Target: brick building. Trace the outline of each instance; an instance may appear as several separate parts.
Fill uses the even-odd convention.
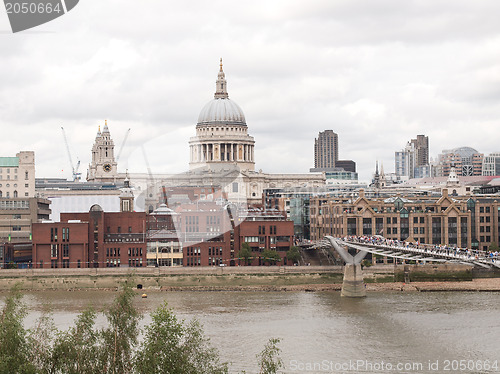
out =
[[[252,250],[254,258],[250,264],[255,265],[263,265],[264,263],[260,257],[264,250],[276,250],[282,259],[281,264],[286,264],[286,253],[292,245],[294,236],[294,226],[292,221],[288,221],[283,213],[276,210],[269,210],[251,209],[245,210],[234,207],[224,207],[209,204],[200,209],[189,209],[181,221],[182,234],[184,245],[183,253],[185,266],[217,266],[222,264],[230,266],[243,265],[243,260],[239,259],[238,253],[243,243],[247,242]]]
[[[250,265],[264,265],[263,261],[260,255],[264,250],[274,250],[282,257],[281,265],[287,265],[286,252],[290,249],[293,244],[294,234],[294,225],[293,221],[287,220],[284,214],[276,210],[265,211],[255,210],[249,212],[248,216],[239,225],[235,230],[238,243],[237,249],[241,247],[244,242],[248,243],[253,253],[253,259]],[[241,258],[237,263],[243,264]]]
[[[108,267],[141,267],[146,266],[146,214],[142,212],[104,212],[99,205],[93,205],[88,213],[61,213],[61,222],[37,223],[33,225],[33,263],[36,268],[49,268]]]

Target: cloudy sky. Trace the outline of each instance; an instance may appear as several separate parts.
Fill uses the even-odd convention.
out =
[[[340,158],[356,160],[361,181],[370,179],[377,159],[383,163],[386,172],[394,172],[394,153],[418,134],[429,135],[431,158],[442,150],[462,146],[470,146],[485,154],[500,150],[500,2],[460,0],[447,1],[355,0],[256,0],[252,1],[80,0],[80,4],[67,14],[49,23],[27,31],[12,34],[5,11],[0,10],[0,156],[12,156],[20,150],[35,150],[37,162],[37,177],[70,177],[71,173],[61,130],[63,125],[67,133],[74,161],[81,160],[81,170],[85,176],[98,126],[107,119],[118,155],[128,128],[130,133],[120,155],[119,170],[146,171],[147,165],[155,172],[181,172],[188,169],[188,139],[195,134],[195,126],[200,110],[213,97],[220,56],[224,61],[229,95],[244,111],[249,129],[256,142],[256,168],[268,172],[307,172],[313,165],[313,143],[319,131],[330,129],[339,134]]]

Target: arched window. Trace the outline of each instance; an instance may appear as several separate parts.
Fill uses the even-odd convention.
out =
[[[18,193],[16,189],[13,194],[15,198],[18,197]]]
[[[3,197],[2,192],[0,189],[0,197]]]

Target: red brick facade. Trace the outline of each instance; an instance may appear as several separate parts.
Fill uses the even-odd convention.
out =
[[[33,225],[33,264],[37,268],[120,267],[141,267],[146,266],[146,214],[142,212],[121,212],[105,213],[99,206],[95,206],[87,213],[61,213],[61,223],[38,223]]]

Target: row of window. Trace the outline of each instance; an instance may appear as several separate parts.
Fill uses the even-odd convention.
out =
[[[52,227],[50,230],[50,241],[53,242],[57,242],[58,240],[58,228],[56,227]],[[68,242],[69,240],[69,227],[63,227],[62,230],[62,241],[64,242]]]
[[[122,230],[121,226],[118,226],[117,229],[117,233],[121,233],[122,231]],[[109,226],[107,226],[106,231],[108,233],[112,232],[111,231],[111,227]],[[128,233],[132,233],[132,228],[130,225],[128,228]]]
[[[201,253],[201,247],[188,247],[186,250],[186,255],[189,256],[199,256]]]
[[[186,266],[201,266],[201,258],[199,257],[195,258],[189,257],[191,258],[187,258],[187,261]]]
[[[120,248],[107,248],[106,251],[106,256],[109,257],[119,257],[120,255]]]
[[[258,234],[261,235],[265,235],[266,233],[266,226],[260,226],[259,224],[258,230]],[[276,235],[277,231],[277,227],[276,225],[272,225],[270,226],[269,227],[270,231],[269,234],[272,235]]]
[[[16,182],[13,186],[15,188],[19,187],[18,186]],[[11,186],[10,185],[8,182],[6,185],[7,188]],[[25,188],[28,188],[29,186],[29,184],[25,184]],[[0,182],[0,187],[4,187],[3,186]]]
[[[17,198],[19,195],[17,190],[13,191],[12,197],[11,194],[10,196],[10,191],[8,191],[5,193],[5,197],[10,198],[11,197]],[[0,197],[4,197],[3,195],[3,191],[1,189],[0,191]],[[25,197],[28,197],[29,195],[29,193],[27,192],[25,192]]]
[[[265,238],[267,237],[261,236],[244,236],[244,241],[248,243],[261,243],[261,244],[265,243]],[[270,237],[270,243],[273,244],[277,242],[286,242],[290,241],[290,236],[274,236]]]
[[[62,259],[61,266],[63,268],[69,268],[69,260],[67,259],[63,260]],[[58,268],[59,264],[58,260],[51,260],[51,268]],[[40,267],[43,267],[43,261],[40,261]],[[80,268],[80,260],[78,260],[78,268]]]

